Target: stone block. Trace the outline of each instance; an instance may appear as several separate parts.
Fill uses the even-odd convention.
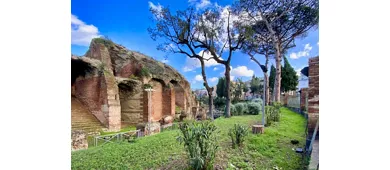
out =
[[[80,130],[74,130],[73,132],[72,130],[71,143],[72,151],[80,150],[84,149],[88,149],[87,135],[84,131]]]

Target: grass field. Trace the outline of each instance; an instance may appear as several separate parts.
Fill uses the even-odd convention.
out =
[[[230,140],[227,134],[229,129],[236,123],[244,124],[250,126],[255,123],[261,121],[261,115],[252,115],[236,116],[229,118],[219,118],[214,121],[219,130],[218,137],[220,147],[217,153],[215,165],[227,169],[235,169],[234,167],[242,169],[272,169],[275,167],[286,170],[295,169],[301,169],[302,157],[301,155],[292,150],[292,148],[304,146],[305,138],[305,119],[300,115],[282,107],[281,112],[281,121],[265,129],[265,133],[261,135],[250,134],[241,149],[232,149]],[[179,130],[170,130],[155,135],[137,139],[135,143],[129,143],[125,142],[117,143],[111,143],[85,150],[72,152],[72,169],[172,169],[186,169],[186,155],[184,151],[184,147],[177,142],[176,138],[179,134]],[[299,141],[299,145],[293,145],[289,142],[294,139]]]

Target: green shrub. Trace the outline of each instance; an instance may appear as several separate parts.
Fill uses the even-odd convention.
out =
[[[260,104],[258,103],[250,102],[252,103],[248,103],[247,106],[248,110],[248,114],[254,115],[258,115],[262,108]]]
[[[213,102],[215,107],[218,108],[224,108],[226,104],[226,99],[225,98],[217,97],[215,97]]]
[[[273,102],[272,104],[275,108],[279,110],[283,105],[279,102]]]
[[[218,148],[216,136],[216,132],[217,128],[213,123],[209,121],[197,122],[191,122],[187,121],[179,124],[179,127],[181,134],[177,139],[180,143],[180,144],[184,143],[185,149],[189,157],[189,165],[191,169],[200,170],[209,170],[213,169],[214,160],[215,158],[215,154]]]
[[[230,111],[231,115],[236,116],[238,115],[236,110],[235,105],[231,104],[230,107]]]
[[[139,77],[150,77],[150,73],[148,69],[146,67],[142,67],[140,71],[139,72]]]
[[[144,89],[146,89],[152,88],[154,87],[150,84],[145,84],[143,85]]]
[[[230,136],[232,143],[232,147],[235,148],[237,146],[241,147],[242,146],[244,141],[248,134],[248,127],[247,127],[243,125],[238,124],[234,124],[234,127],[230,129],[229,130],[228,135]]]
[[[262,103],[263,102],[261,98],[255,98],[257,99],[252,99],[251,102],[260,103]]]
[[[266,121],[266,126],[272,126],[270,125],[274,123],[272,122],[279,122],[280,120],[280,110],[278,109],[274,106],[267,106],[265,107]]]
[[[246,113],[247,108],[247,104],[245,103],[238,103],[234,105],[235,107],[235,108],[237,115],[243,115],[244,113],[245,111]]]

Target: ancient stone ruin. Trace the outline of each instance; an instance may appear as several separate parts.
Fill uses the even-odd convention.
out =
[[[193,109],[197,104],[194,96],[192,95],[189,82],[177,71],[168,65],[153,59],[138,52],[131,51],[120,45],[116,44],[109,40],[98,38],[92,40],[89,49],[85,55],[81,57],[72,55],[71,61],[72,69],[72,130],[78,129],[91,122],[100,122],[101,128],[105,128],[109,131],[119,131],[122,126],[136,125],[140,123],[148,122],[148,102],[152,102],[151,113],[151,118],[152,122],[171,122],[167,116],[176,117],[176,112],[185,114],[194,117],[193,113]],[[151,87],[155,90],[152,94],[151,99],[152,100],[148,101],[147,92],[143,89]],[[100,126],[95,126],[94,130]]]

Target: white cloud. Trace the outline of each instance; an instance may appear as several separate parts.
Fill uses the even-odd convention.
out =
[[[162,8],[163,8],[159,3],[156,5],[149,1],[148,2],[149,6],[152,10],[156,11],[159,15],[157,15],[157,19],[158,18],[162,17],[161,12],[162,12]]]
[[[239,66],[235,68],[234,67],[231,71],[231,75],[233,76],[240,77],[249,77],[253,76],[254,72],[254,71],[249,69],[245,66]]]
[[[220,68],[214,67],[213,70],[214,71],[218,70]]]
[[[187,1],[191,4],[196,4],[195,6],[197,10],[206,8],[207,7],[211,5],[211,4],[210,0],[199,0],[201,1],[195,0],[189,0]]]
[[[307,44],[305,44],[304,49],[301,51],[300,51],[297,53],[294,52],[290,54],[290,58],[293,59],[298,59],[302,57],[308,57],[310,54],[311,49],[312,51],[312,45],[311,47],[309,43]]]
[[[213,78],[209,78],[209,81],[212,83],[216,82],[218,79],[217,77],[211,77]]]
[[[203,77],[200,75],[196,75],[194,79],[196,81],[203,81]]]
[[[79,19],[78,18],[78,17],[72,14],[71,17],[71,44],[83,46],[89,46],[92,39],[95,38],[100,37],[99,33],[98,28],[93,25],[89,25]]]
[[[195,58],[191,58],[187,57],[185,64],[184,68],[183,66],[183,71],[186,72],[191,71],[197,68],[201,67],[201,64],[199,60]],[[201,56],[203,55],[203,58],[208,59],[204,61],[205,63],[205,67],[209,67],[217,65],[219,65],[212,57],[211,53],[207,51],[203,53],[203,50],[201,51],[197,54]],[[221,60],[223,59],[219,57]]]
[[[166,59],[165,59],[160,62],[167,63],[170,61]]]

